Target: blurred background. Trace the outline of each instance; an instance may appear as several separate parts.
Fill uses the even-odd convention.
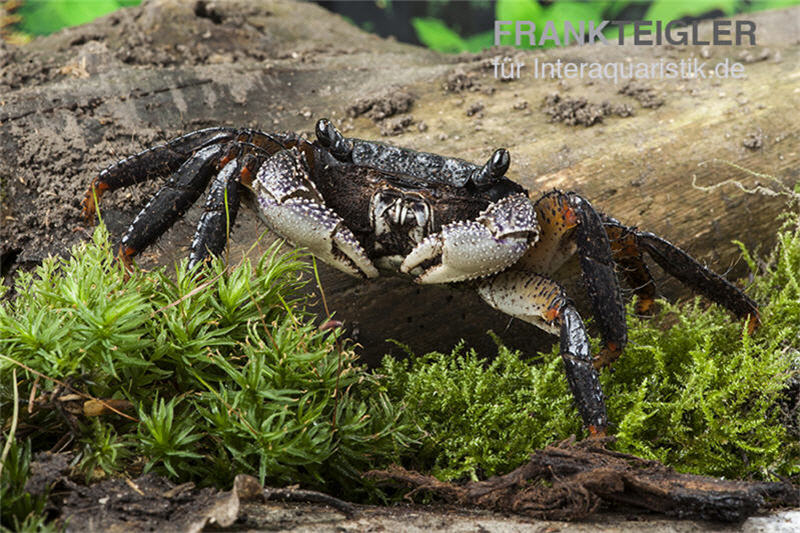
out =
[[[652,0],[642,1],[620,0],[578,1],[544,0],[433,0],[417,1],[375,0],[363,1],[329,0],[316,3],[344,17],[356,26],[384,37],[393,37],[400,41],[425,46],[445,53],[478,52],[493,45],[493,20],[526,20],[534,22],[538,28],[546,21],[554,21],[556,28],[563,27],[563,21],[640,20],[682,20],[687,22],[700,19],[729,17],[739,13],[775,9],[800,4],[800,0]],[[142,0],[0,0],[0,38],[9,43],[21,45],[38,35],[46,35],[65,27],[82,24],[126,6],[138,5]],[[217,3],[224,7],[224,1],[197,0],[206,4]]]

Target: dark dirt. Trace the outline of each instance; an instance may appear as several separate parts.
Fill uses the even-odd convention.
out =
[[[380,132],[382,136],[395,136],[404,133],[408,128],[410,126],[414,124],[414,119],[410,116],[404,116],[394,119],[386,119],[379,122]]]
[[[72,479],[71,474],[72,454],[43,452],[37,455],[31,463],[31,475],[26,484],[26,490],[33,495],[49,495],[45,509],[49,518],[56,519],[69,531],[81,532],[92,531],[198,531],[211,520],[221,523],[232,513],[233,517],[228,523],[235,519],[239,501],[231,502],[231,495],[210,488],[196,489],[192,483],[177,486],[163,478],[150,474],[143,475],[137,479],[113,478],[86,486],[81,479]]]
[[[764,136],[762,131],[756,131],[748,133],[743,141],[743,146],[751,150],[757,150],[763,147],[764,140]]]
[[[548,122],[561,122],[571,126],[580,125],[588,127],[602,122],[605,117],[615,116],[622,117],[629,117],[634,114],[633,109],[627,104],[617,104],[613,105],[607,102],[599,104],[589,102],[585,97],[579,97],[563,96],[557,92],[545,97],[543,104],[543,112],[550,117]]]
[[[401,90],[397,90],[391,89],[385,94],[377,96],[373,96],[359,99],[351,106],[347,110],[349,116],[353,118],[363,115],[365,115],[375,122],[379,122],[400,113],[404,113],[409,111],[416,97],[408,92]]]
[[[650,86],[643,82],[637,80],[633,80],[628,82],[620,88],[619,93],[633,98],[639,102],[643,108],[650,109],[661,107],[665,102],[665,98],[654,87]]]
[[[295,488],[262,487],[253,476],[237,475],[229,492],[197,487],[192,483],[176,484],[151,473],[135,478],[111,478],[88,485],[69,476],[70,454],[39,454],[31,464],[33,475],[26,487],[34,495],[49,493],[48,511],[50,518],[66,525],[66,531],[170,531],[191,532],[205,530],[280,530],[307,527],[319,531],[358,531],[402,527],[417,530],[452,530],[456,523],[480,521],[492,523],[491,530],[510,531],[533,526],[520,518],[493,516],[485,511],[508,512],[530,518],[554,520],[576,520],[612,505],[634,510],[720,522],[740,522],[755,512],[800,503],[800,491],[787,484],[733,482],[675,473],[659,464],[607,450],[598,441],[568,442],[536,452],[529,463],[506,475],[458,486],[396,467],[367,476],[413,488],[407,499],[421,493],[458,506],[453,508],[441,505],[380,507],[351,504],[323,493]],[[646,524],[639,523],[632,529],[639,530]]]
[[[480,90],[480,84],[477,80],[477,75],[473,72],[466,72],[460,71],[452,74],[447,77],[442,86],[445,91],[457,93],[468,90]]]
[[[478,101],[468,107],[465,113],[467,117],[477,116],[475,117],[480,118],[484,115],[480,112],[485,109],[484,102]]]

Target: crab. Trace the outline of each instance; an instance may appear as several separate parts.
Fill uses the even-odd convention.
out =
[[[755,330],[760,320],[757,305],[739,289],[668,241],[603,215],[578,193],[553,190],[532,201],[527,190],[505,176],[511,162],[508,150],[498,148],[482,166],[462,160],[344,136],[328,119],[316,123],[316,140],[311,141],[293,133],[268,133],[256,130],[218,127],[195,131],[127,158],[102,171],[92,182],[83,205],[84,215],[92,219],[102,194],[148,179],[170,177],[133,220],[121,240],[119,255],[127,264],[170,227],[209,188],[190,252],[190,268],[221,253],[242,201],[248,202],[276,234],[344,273],[365,279],[398,274],[421,284],[455,284],[475,290],[489,306],[559,336],[567,380],[583,423],[592,435],[604,435],[608,425],[605,403],[598,377],[598,370],[615,362],[627,343],[626,312],[617,276],[618,269],[638,297],[635,311],[645,314],[652,310],[656,286],[643,258],[645,252],[667,272],[697,292],[721,304]],[[578,254],[583,280],[603,345],[596,357],[591,352],[587,330],[573,302],[552,275],[574,254]]]

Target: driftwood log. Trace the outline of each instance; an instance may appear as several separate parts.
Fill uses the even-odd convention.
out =
[[[265,3],[156,0],[15,48],[0,44],[0,176],[2,208],[0,246],[4,276],[35,264],[48,254],[63,254],[91,230],[78,216],[84,191],[99,170],[130,154],[189,130],[216,125],[236,125],[311,133],[316,117],[330,117],[351,136],[384,140],[417,149],[484,162],[495,147],[507,147],[513,155],[509,175],[536,194],[555,187],[577,190],[608,214],[671,239],[719,271],[728,271],[738,255],[732,239],[766,250],[773,242],[783,198],[749,194],[729,185],[706,192],[692,185],[711,186],[730,179],[775,186],[769,178],[756,178],[714,160],[728,160],[793,187],[800,171],[800,45],[797,38],[800,8],[747,15],[758,24],[756,47],[584,46],[526,52],[505,48],[474,55],[447,56],[369,35],[315,5],[282,1]],[[553,340],[534,328],[488,309],[475,295],[440,287],[417,287],[397,278],[366,284],[324,268],[323,281],[329,307],[355,332],[371,361],[394,348],[384,340],[393,337],[417,350],[448,349],[461,338],[489,354],[493,348],[484,332],[493,328],[508,344],[529,352]],[[535,79],[531,70],[534,61],[589,62],[687,60],[695,58],[713,64],[726,60],[744,62],[744,79],[639,80],[635,82]],[[159,184],[149,183],[106,197],[102,217],[117,237]],[[194,210],[141,259],[144,264],[167,263],[185,255],[198,213]],[[245,211],[234,230],[233,261],[265,230]],[[506,56],[527,64],[519,80],[504,83],[494,77],[491,59]],[[676,285],[667,284],[664,293],[676,295]],[[568,282],[572,293],[580,292],[580,283]]]

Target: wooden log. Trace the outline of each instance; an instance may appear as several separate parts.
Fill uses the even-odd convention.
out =
[[[461,484],[447,482],[393,465],[387,470],[366,472],[365,477],[378,481],[389,482],[412,489],[405,496],[407,500],[420,493],[464,506],[475,506],[495,511],[518,513],[539,519],[570,520],[584,519],[604,506],[624,507],[682,518],[723,522],[740,522],[759,511],[799,505],[800,491],[789,483],[733,481],[705,476],[678,473],[656,461],[648,461],[635,456],[608,450],[600,440],[588,439],[577,443],[566,441],[535,451],[527,463],[504,475]]]
[[[62,254],[91,230],[80,220],[79,205],[87,186],[99,170],[130,154],[189,130],[216,125],[237,125],[311,133],[316,118],[328,116],[351,136],[383,140],[412,148],[484,162],[495,147],[504,146],[512,152],[511,177],[530,189],[533,197],[554,187],[575,190],[618,219],[665,236],[720,272],[728,270],[738,255],[733,238],[766,251],[773,241],[785,199],[745,193],[731,185],[704,192],[692,184],[713,185],[728,179],[770,185],[769,178],[756,178],[714,160],[730,160],[753,171],[771,175],[790,188],[797,182],[800,155],[800,49],[795,34],[800,8],[746,15],[757,23],[757,45],[700,47],[589,46],[531,51],[496,49],[477,55],[447,56],[369,35],[315,5],[281,1],[259,4],[241,1],[213,4],[158,0],[40,39],[21,49],[0,45],[0,183],[3,189],[0,246],[4,275],[36,263],[49,253]],[[509,344],[530,353],[554,340],[534,328],[489,309],[473,294],[444,287],[419,287],[397,278],[366,284],[323,267],[323,283],[330,308],[358,334],[370,361],[396,348],[384,340],[393,337],[417,351],[448,350],[461,338],[488,354],[494,350],[485,330],[493,329]],[[536,62],[588,63],[684,61],[696,58],[711,65],[724,60],[744,62],[744,79],[640,80],[633,85],[605,80],[536,79],[531,70]],[[102,216],[114,234],[119,235],[158,184],[148,183],[104,197]],[[169,263],[186,254],[198,213],[196,208],[141,259],[145,265]],[[245,212],[234,231],[233,261],[266,229]],[[505,82],[495,79],[491,59],[505,55],[525,64],[520,80]],[[571,295],[583,292],[571,269],[564,272]],[[666,295],[686,294],[668,283]]]

